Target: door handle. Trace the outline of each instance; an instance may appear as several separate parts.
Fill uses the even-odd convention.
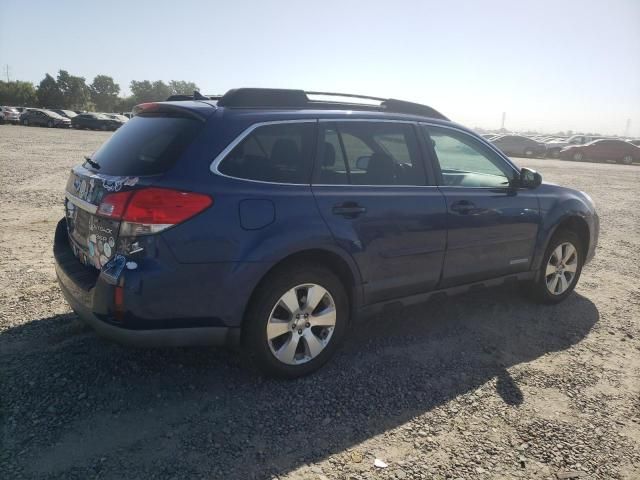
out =
[[[452,204],[450,208],[452,211],[461,214],[467,214],[476,208],[475,204],[469,201],[465,200],[461,200]]]
[[[354,218],[366,212],[366,208],[357,204],[353,202],[346,202],[342,204],[334,206],[332,209],[333,214],[343,216],[349,218]]]

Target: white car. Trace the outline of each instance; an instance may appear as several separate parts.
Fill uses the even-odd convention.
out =
[[[0,111],[2,115],[1,117],[2,121],[14,124],[19,124],[19,120],[20,114],[16,108],[7,106],[0,107]]]

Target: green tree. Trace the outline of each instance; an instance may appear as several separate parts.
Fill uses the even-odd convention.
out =
[[[0,105],[17,106],[33,106],[37,104],[37,98],[36,91],[32,83],[21,81],[14,81],[8,82],[0,81]]]
[[[119,85],[115,83],[112,77],[104,75],[97,75],[94,79],[92,83],[89,87],[92,102],[95,104],[97,110],[107,112],[113,111],[115,105],[118,100],[118,96],[120,89]]]
[[[63,98],[62,93],[55,79],[51,75],[47,73],[44,78],[40,83],[37,89],[37,97],[39,106],[50,108],[63,108]]]
[[[129,85],[136,103],[141,103],[153,101],[165,101],[171,94],[171,88],[161,80],[151,82],[147,80],[141,81],[134,81]]]
[[[199,90],[198,86],[193,82],[172,80],[168,83],[172,94],[181,94],[192,95],[195,90]]]
[[[90,104],[90,92],[88,87],[85,82],[85,78],[71,75],[66,70],[60,70],[57,79],[57,85],[62,93],[63,105],[66,108],[77,110],[87,109]]]

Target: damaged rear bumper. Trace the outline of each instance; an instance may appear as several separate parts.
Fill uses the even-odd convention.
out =
[[[127,311],[123,321],[116,321],[113,316],[114,308],[114,293],[115,287],[110,279],[105,278],[98,270],[84,265],[74,256],[67,236],[65,219],[58,224],[54,242],[54,254],[57,279],[64,297],[76,314],[100,335],[120,343],[134,346],[147,347],[214,345],[215,346],[236,346],[240,341],[240,328],[222,325],[218,318],[142,318],[133,311]],[[135,272],[139,277],[143,272]]]

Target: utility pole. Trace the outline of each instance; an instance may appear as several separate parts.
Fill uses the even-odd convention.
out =
[[[505,128],[506,112],[503,112],[502,114],[501,129],[503,132]]]
[[[629,117],[626,122],[625,133],[625,137],[629,137],[630,130],[631,124],[631,120]]]

